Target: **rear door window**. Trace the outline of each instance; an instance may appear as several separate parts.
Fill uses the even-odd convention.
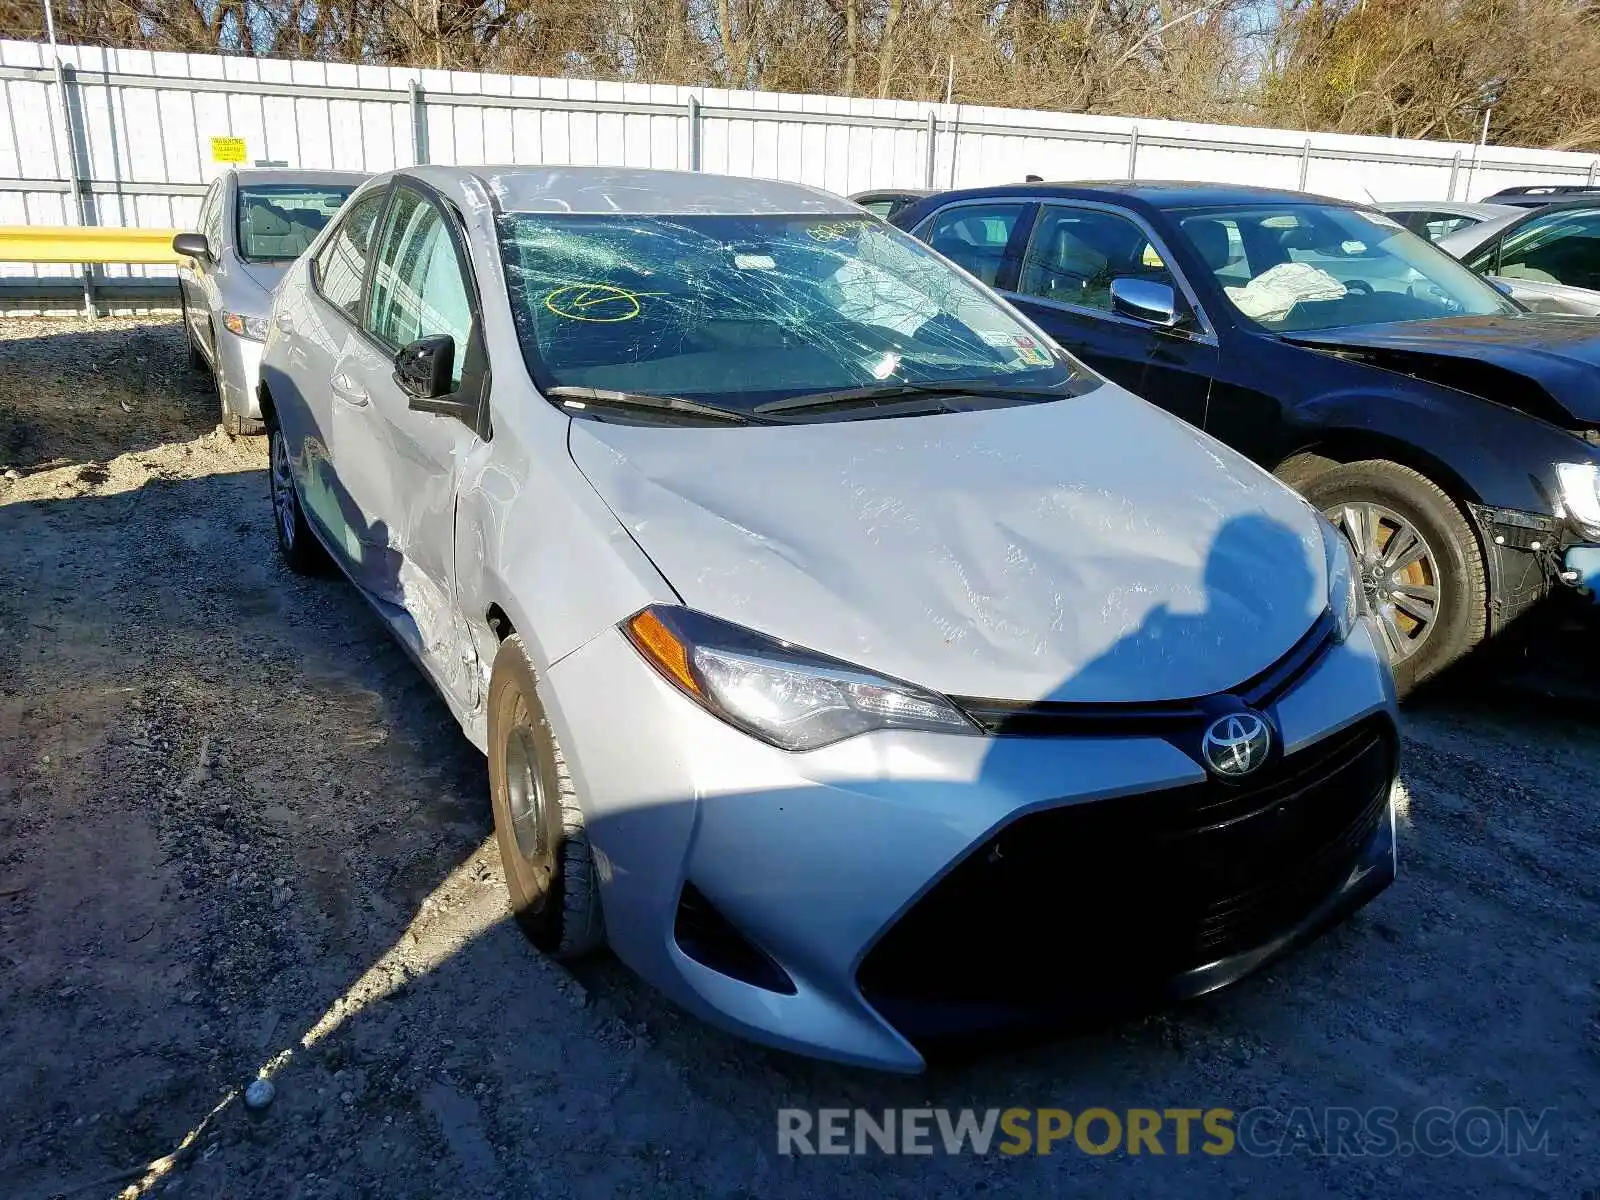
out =
[[[341,310],[353,321],[359,321],[361,298],[374,225],[388,195],[387,189],[378,189],[357,200],[343,215],[335,231],[316,258],[316,287],[323,298]]]
[[[920,233],[921,238],[935,250],[990,286],[996,286],[1004,260],[1005,251],[1017,224],[1026,208],[1026,202],[956,205],[936,213]]]

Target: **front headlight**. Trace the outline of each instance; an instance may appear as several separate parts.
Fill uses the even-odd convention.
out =
[[[1578,529],[1586,537],[1600,539],[1600,466],[1593,462],[1578,463],[1561,463],[1556,465],[1561,511]]]
[[[265,317],[249,316],[223,310],[222,315],[225,328],[236,335],[259,341],[265,341],[267,336],[268,323]]]
[[[768,743],[789,751],[812,750],[871,730],[896,728],[970,734],[980,730],[945,698],[909,684],[886,678],[686,608],[652,605],[619,626],[638,651],[674,686],[719,718]]]
[[[1328,578],[1328,603],[1335,620],[1335,638],[1341,643],[1346,640],[1356,623],[1366,613],[1365,594],[1361,586],[1360,566],[1349,540],[1326,519],[1319,514]]]

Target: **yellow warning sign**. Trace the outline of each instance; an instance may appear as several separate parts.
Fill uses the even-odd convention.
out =
[[[247,153],[246,139],[238,137],[212,137],[210,141],[211,151],[213,161],[223,163],[242,163],[246,161]]]

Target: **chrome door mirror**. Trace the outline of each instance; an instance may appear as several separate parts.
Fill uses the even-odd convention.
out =
[[[1171,284],[1149,280],[1123,277],[1115,279],[1110,283],[1110,295],[1113,313],[1166,328],[1176,327],[1180,321],[1176,295]]]

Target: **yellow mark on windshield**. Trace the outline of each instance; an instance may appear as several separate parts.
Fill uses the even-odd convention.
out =
[[[831,242],[845,240],[854,232],[866,226],[867,222],[856,220],[849,220],[810,226],[807,231],[810,238],[820,242]]]
[[[584,283],[562,286],[550,292],[546,299],[546,307],[555,315],[568,319],[598,323],[613,323],[635,319],[641,312],[640,298],[661,295],[666,293],[639,293],[605,284]]]
[[[1153,246],[1147,243],[1141,257],[1142,265],[1149,268],[1164,268],[1165,264]]]

